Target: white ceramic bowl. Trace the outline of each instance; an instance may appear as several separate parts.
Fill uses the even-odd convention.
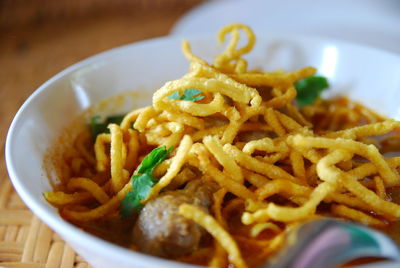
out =
[[[147,97],[137,97],[136,106],[143,106],[151,102],[151,94],[167,81],[178,78],[186,72],[188,64],[180,52],[180,38],[167,37],[142,42],[114,49],[78,63],[52,78],[41,86],[23,105],[15,117],[8,133],[6,147],[6,158],[9,175],[17,191],[28,207],[42,220],[65,239],[79,254],[95,267],[111,267],[116,266],[120,268],[143,267],[189,267],[189,266],[134,252],[109,243],[82,231],[62,219],[54,208],[44,200],[42,193],[51,189],[42,167],[44,154],[71,119],[89,106],[102,100],[131,89],[143,92],[148,92]],[[274,70],[280,68],[291,70],[309,65],[319,68],[319,73],[328,77],[332,88],[329,94],[343,94],[391,117],[400,118],[398,101],[400,100],[400,56],[386,52],[338,41],[290,35],[266,35],[258,38],[255,49],[247,56],[251,67],[260,67],[266,70]],[[208,60],[221,51],[222,47],[217,48],[214,36],[198,36],[187,39],[191,42],[194,53]]]

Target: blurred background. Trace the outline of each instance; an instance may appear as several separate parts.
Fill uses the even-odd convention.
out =
[[[200,0],[69,0],[0,0],[0,137],[2,149],[0,165],[1,179],[6,176],[4,153],[5,136],[11,121],[18,109],[34,90],[51,77],[70,65],[90,56],[111,48],[133,42],[169,34],[172,27],[179,18],[190,9],[203,2]]]

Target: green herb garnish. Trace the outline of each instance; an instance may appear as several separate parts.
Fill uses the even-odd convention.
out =
[[[153,177],[152,175],[154,168],[168,157],[169,154],[173,148],[172,146],[168,149],[166,149],[166,146],[163,146],[152,150],[143,160],[136,174],[132,175],[132,191],[128,193],[122,201],[121,204],[120,214],[122,218],[126,218],[131,216],[135,209],[138,214],[143,205],[140,201],[146,199],[151,189],[157,181],[158,179]]]
[[[168,96],[169,99],[180,100],[193,101],[193,102],[204,99],[204,95],[196,96],[198,95],[203,92],[197,89],[192,88],[190,89],[186,89],[182,95],[179,94],[179,91],[176,91],[172,93],[172,94]]]
[[[120,115],[110,116],[103,120],[102,119],[99,115],[96,115],[91,118],[90,125],[91,130],[93,139],[95,140],[97,136],[98,135],[102,133],[109,133],[109,129],[107,127],[109,124],[114,123],[120,125],[125,115]]]
[[[300,80],[295,83],[295,87],[297,91],[297,94],[296,99],[298,104],[300,108],[311,104],[320,96],[321,92],[329,87],[328,79],[322,76],[311,76]]]

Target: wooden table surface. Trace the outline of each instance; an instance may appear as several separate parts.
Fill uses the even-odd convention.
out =
[[[175,6],[163,7],[160,1],[140,1],[146,4],[139,7],[131,3],[125,9],[123,0],[115,0],[121,6],[108,12],[96,12],[92,14],[86,10],[82,14],[82,8],[76,17],[70,14],[73,10],[62,11],[46,20],[43,16],[43,8],[40,19],[32,18],[33,14],[29,8],[37,6],[38,1],[25,0],[29,5],[22,5],[9,8],[12,3],[20,3],[24,1],[1,0],[0,5],[0,134],[3,151],[0,160],[0,266],[15,267],[87,267],[79,256],[75,257],[73,252],[68,246],[61,243],[59,238],[49,229],[32,215],[20,200],[9,182],[4,157],[4,150],[7,131],[12,120],[19,108],[34,90],[47,80],[70,65],[95,54],[114,47],[137,41],[160,36],[167,35],[176,21],[188,10],[202,1],[172,1]],[[19,226],[10,226],[7,219],[16,215],[21,218]],[[158,2],[157,8],[149,7],[149,3]],[[23,13],[19,24],[15,18]],[[6,20],[4,13],[15,21]],[[12,9],[24,7],[23,11]],[[39,249],[33,246],[42,243]],[[104,8],[106,1],[100,1]],[[51,1],[42,0],[45,4]]]
[[[184,1],[184,5],[177,6],[166,10],[161,8],[144,8],[136,10],[130,5],[131,11],[118,12],[67,19],[53,19],[48,22],[41,20],[25,25],[4,28],[0,25],[0,134],[3,151],[0,161],[0,179],[7,177],[4,159],[4,150],[6,133],[13,118],[19,108],[31,93],[43,83],[54,75],[71,65],[90,56],[111,48],[133,42],[165,35],[168,35],[173,25],[187,10],[201,1]]]

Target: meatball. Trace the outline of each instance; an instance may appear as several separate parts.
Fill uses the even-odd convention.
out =
[[[206,233],[204,229],[192,221],[185,218],[179,214],[178,209],[181,204],[187,203],[202,207],[207,212],[212,202],[212,194],[217,188],[216,184],[209,182],[205,183],[199,179],[191,182],[182,190],[169,191],[150,201],[144,206],[135,224],[132,234],[133,241],[139,248],[142,252],[161,257],[168,257],[172,258],[187,255],[198,249],[200,243],[203,237]]]

